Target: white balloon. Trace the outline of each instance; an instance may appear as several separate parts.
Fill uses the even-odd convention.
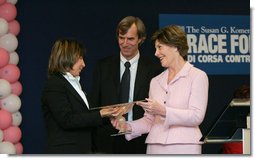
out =
[[[21,124],[22,120],[22,116],[20,112],[19,111],[12,114],[12,125],[17,126],[19,126]]]
[[[8,23],[5,19],[1,18],[0,19],[0,36],[2,36],[8,32]]]
[[[3,140],[3,132],[0,128],[0,144]]]
[[[0,99],[2,99],[6,97],[11,94],[11,85],[8,81],[4,79],[0,79]]]
[[[8,33],[0,37],[0,47],[1,47],[10,52],[11,52],[15,51],[18,46],[18,41],[15,35],[11,34],[12,33]]]
[[[20,98],[17,95],[11,94],[10,95],[6,97],[3,100],[2,98],[2,103],[1,101],[2,104],[1,108],[8,111],[8,112],[13,113],[17,112],[20,108],[21,106],[21,102]]]
[[[17,53],[18,52],[11,52],[10,55],[9,64],[12,64],[17,65],[19,61],[19,57]]]
[[[14,145],[10,142],[5,141],[1,143],[0,144],[0,154],[16,154],[16,149]]]
[[[16,4],[18,0],[8,0],[6,1],[15,5]]]

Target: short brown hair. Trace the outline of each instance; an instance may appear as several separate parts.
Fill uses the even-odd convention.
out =
[[[52,48],[51,53],[49,60],[48,69],[48,75],[59,73],[63,74],[68,71],[70,70],[80,57],[84,58],[85,50],[81,43],[80,44],[77,40],[71,39],[58,39],[54,44]]]
[[[151,39],[155,45],[155,41],[157,40],[161,43],[169,46],[173,46],[177,48],[180,54],[184,59],[185,60],[187,60],[187,56],[189,47],[188,45],[186,36],[184,30],[180,27],[176,25],[170,25],[165,27],[161,29],[160,29],[154,33]]]
[[[120,21],[116,29],[116,35],[117,39],[119,38],[119,34],[123,35],[127,33],[130,27],[134,24],[136,25],[137,29],[137,34],[139,39],[142,39],[141,43],[139,45],[143,43],[146,38],[146,29],[144,24],[140,18],[132,16],[128,16],[126,17]]]

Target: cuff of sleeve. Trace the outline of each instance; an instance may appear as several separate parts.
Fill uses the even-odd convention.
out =
[[[136,131],[136,129],[132,123],[133,122],[128,122],[128,123],[130,126],[132,131],[131,134],[126,134],[125,136],[126,140],[128,140],[129,141],[142,135],[143,134],[139,134],[134,131],[135,129]]]

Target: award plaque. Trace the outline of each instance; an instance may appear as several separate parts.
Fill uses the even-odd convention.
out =
[[[130,107],[132,104],[132,106],[137,102],[144,102],[147,100],[141,100],[139,101],[135,101],[127,103],[123,103],[110,105],[100,106],[102,107],[97,107],[89,108],[89,110],[95,110],[105,108],[109,108],[122,107]],[[122,108],[124,109],[126,108]]]
[[[123,103],[111,105],[109,105],[98,107],[91,108],[88,110],[93,110],[105,108],[114,108],[118,107],[119,109],[118,117],[117,115],[116,118],[118,120],[119,126],[119,132],[116,134],[111,134],[111,136],[116,136],[123,135],[131,133],[131,132],[125,130],[125,126],[126,120],[124,116],[123,118],[123,115],[129,112],[133,107],[136,102],[139,102],[137,101],[133,101],[135,102]],[[141,100],[142,102],[147,101],[145,100]]]

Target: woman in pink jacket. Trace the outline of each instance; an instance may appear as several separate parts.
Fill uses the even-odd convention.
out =
[[[144,117],[134,121],[125,123],[125,128],[132,133],[130,134],[126,134],[126,139],[129,140],[140,136],[145,133],[149,133],[146,140],[147,146],[147,154],[201,154],[202,142],[199,141],[202,136],[199,126],[202,122],[204,118],[207,106],[208,96],[208,78],[206,73],[190,64],[187,60],[188,48],[187,39],[184,32],[179,26],[171,25],[157,31],[152,37],[156,49],[155,56],[159,58],[162,66],[167,69],[159,75],[152,79],[150,86],[149,97],[146,102],[137,102],[137,105],[142,106],[145,110]],[[112,119],[112,124],[118,129],[119,127],[119,123]]]

